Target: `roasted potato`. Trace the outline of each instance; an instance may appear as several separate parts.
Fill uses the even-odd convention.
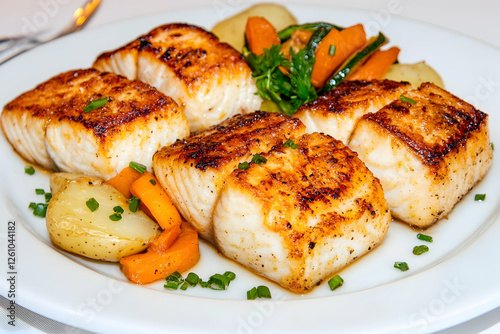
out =
[[[248,17],[255,16],[261,16],[266,18],[278,31],[292,25],[297,24],[297,21],[293,15],[283,6],[275,4],[259,4],[253,6],[246,10],[236,15],[217,23],[212,29],[212,31],[221,41],[229,44],[239,51],[243,51],[245,28]]]
[[[67,182],[77,179],[84,180],[84,179],[94,184],[99,184],[105,181],[97,177],[86,176],[86,175],[79,173],[58,172],[54,173],[50,176],[50,187],[52,195],[55,195],[59,190],[63,189]]]
[[[392,65],[389,69],[384,78],[395,81],[406,81],[411,83],[415,87],[419,87],[421,83],[425,82],[429,82],[433,83],[442,88],[444,88],[444,84],[441,78],[437,72],[423,61],[418,63],[412,64],[402,64],[400,63]]]
[[[116,262],[125,256],[141,252],[148,247],[149,243],[160,234],[161,230],[158,224],[141,211],[134,212],[130,211],[127,198],[113,187],[104,183],[94,182],[87,177],[79,177],[73,178],[61,175],[52,179],[59,180],[53,184],[61,184],[63,179],[67,180],[60,190],[55,193],[49,203],[46,218],[46,224],[50,237],[54,244],[67,251],[93,259]],[[120,220],[115,221],[110,218],[118,206],[123,209]],[[98,204],[98,208],[93,212],[87,205],[87,201],[93,198]]]

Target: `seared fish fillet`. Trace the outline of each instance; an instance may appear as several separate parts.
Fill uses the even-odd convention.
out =
[[[393,216],[416,227],[426,228],[448,214],[456,203],[486,174],[491,163],[492,157],[488,126],[488,116],[471,105],[433,84],[424,83],[418,89],[405,93],[405,97],[411,99],[410,103],[397,100],[375,113],[363,116],[355,130],[349,145],[381,181]]]
[[[151,167],[153,154],[162,147],[189,135],[189,126],[183,113],[173,100],[149,85],[138,81],[133,81],[112,73],[102,73],[94,69],[85,69],[66,72],[52,78],[16,98],[5,106],[1,116],[3,130],[12,146],[27,160],[38,164],[46,168],[107,178],[111,177],[128,165],[130,161],[135,161]],[[104,106],[87,112],[83,110],[90,102],[102,98],[109,98]]]
[[[305,129],[301,122],[294,118],[275,113],[256,112],[249,114],[235,116],[218,125],[196,135],[163,148],[153,156],[153,168],[160,183],[174,202],[181,213],[198,231],[203,239],[213,242],[211,218],[213,210],[224,181],[229,174],[241,163],[250,160],[254,154],[268,151],[275,146],[304,133]]]
[[[318,132],[328,134],[341,141],[347,145],[349,139],[355,127],[358,120],[365,114],[376,111],[398,98],[403,93],[411,88],[410,84],[405,82],[398,82],[387,80],[380,81],[376,80],[372,81],[345,81],[337,87],[320,96],[316,99],[300,107],[294,116],[300,119],[306,126],[307,133]]]
[[[104,53],[97,58],[93,66],[99,70],[108,71],[124,75],[131,79],[138,79],[150,84],[172,98],[183,108],[193,132],[201,131],[239,113],[252,112],[259,109],[261,104],[254,81],[251,76],[251,71],[242,55],[226,43],[222,43],[212,34],[196,26],[178,23],[174,23],[159,27],[125,46],[114,51]]]
[[[266,277],[295,292],[309,291],[323,280],[375,247],[383,240],[390,224],[391,218],[381,185],[354,152],[337,140],[327,135],[314,133],[304,135],[295,142],[296,148],[280,146],[263,155],[268,161],[260,164],[252,163],[246,171],[238,169],[232,172],[226,180],[213,215],[213,225],[216,244],[223,254],[259,274]]]

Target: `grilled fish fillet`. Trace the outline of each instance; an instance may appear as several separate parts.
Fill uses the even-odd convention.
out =
[[[201,131],[239,113],[252,112],[259,109],[262,101],[256,93],[257,89],[251,75],[251,71],[242,55],[226,43],[222,43],[212,34],[199,27],[186,24],[176,23],[159,27],[125,46],[113,51],[104,53],[97,58],[93,66],[99,70],[108,71],[124,75],[132,79],[138,79],[152,85],[175,100],[183,108],[193,132]]]
[[[223,254],[259,274],[266,277],[295,292],[309,291],[323,280],[372,249],[382,241],[387,231],[391,218],[381,185],[354,152],[337,140],[327,135],[314,133],[303,135],[299,140],[295,140],[296,148],[279,146],[263,156],[268,160],[263,164],[252,163],[247,170],[234,170],[226,180],[213,215],[213,225],[216,244]]]
[[[405,82],[398,82],[387,80],[380,81],[376,80],[372,81],[345,81],[337,87],[320,96],[316,99],[300,107],[294,116],[300,119],[306,126],[307,133],[318,132],[328,134],[341,141],[347,145],[349,139],[355,127],[358,120],[365,114],[376,111],[400,96],[403,93],[411,88],[410,84]]]
[[[267,151],[290,138],[296,137],[304,133],[305,129],[299,120],[281,114],[273,113],[256,112],[251,114],[237,115],[212,128],[162,149],[153,156],[153,168],[160,183],[174,202],[181,213],[198,231],[203,239],[213,242],[211,218],[213,210],[225,178],[241,163],[250,160],[254,154]]]
[[[411,99],[410,103],[397,100],[377,112],[363,116],[356,128],[349,145],[381,181],[393,216],[411,225],[422,228],[428,227],[449,213],[457,202],[486,174],[491,163],[492,157],[488,126],[488,116],[471,105],[433,84],[424,83],[416,90],[407,92],[404,96]]]
[[[112,177],[133,160],[151,168],[153,154],[162,147],[189,135],[189,126],[184,114],[173,100],[147,84],[137,81],[133,81],[112,73],[102,73],[94,69],[84,69],[71,71],[57,75],[18,97],[5,106],[1,116],[2,128],[13,147],[27,160],[38,164],[46,168],[107,178]],[[109,99],[104,106],[87,112],[83,110],[90,102],[105,97]]]

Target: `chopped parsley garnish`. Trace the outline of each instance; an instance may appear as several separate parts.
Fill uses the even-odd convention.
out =
[[[265,100],[271,100],[279,106],[284,114],[291,115],[295,113],[300,106],[317,98],[317,94],[315,89],[310,80],[313,66],[315,59],[314,54],[309,47],[305,47],[297,53],[290,49],[290,60],[286,59],[284,55],[281,51],[281,45],[273,45],[268,49],[264,49],[264,53],[258,56],[245,48],[244,55],[252,71],[252,75],[256,80],[256,85],[258,90],[258,94]]]
[[[284,147],[288,147],[294,149],[298,148],[298,145],[294,143],[294,141],[290,139],[288,139],[283,145]]]
[[[403,95],[400,95],[400,98],[401,102],[408,103],[413,105],[417,103],[416,101]]]
[[[337,275],[333,277],[328,281],[328,284],[331,290],[332,291],[343,285],[344,281],[339,275]]]
[[[476,194],[474,198],[475,201],[484,201],[486,197],[486,194]]]
[[[97,99],[90,102],[84,107],[84,112],[87,113],[93,110],[103,107],[109,100],[108,96],[103,98]]]
[[[35,174],[35,170],[34,167],[30,166],[25,166],[25,173],[29,175],[33,175]]]
[[[147,168],[146,166],[140,163],[134,162],[130,162],[129,165],[129,167],[133,169],[142,174],[144,174],[146,172]]]
[[[406,271],[409,270],[409,267],[407,263],[405,262],[395,262],[394,264],[394,268],[396,268],[402,271]]]
[[[252,158],[252,162],[256,163],[257,164],[266,163],[267,161],[267,159],[258,154],[255,154]]]
[[[416,255],[420,255],[428,251],[429,251],[429,247],[425,245],[421,245],[419,246],[415,246],[413,249],[413,254]]]

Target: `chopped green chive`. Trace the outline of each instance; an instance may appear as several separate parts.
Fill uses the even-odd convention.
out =
[[[331,290],[332,291],[343,285],[344,281],[339,275],[337,275],[333,277],[328,281],[328,284]]]
[[[298,147],[298,145],[294,143],[294,141],[290,139],[289,139],[282,145],[285,147],[289,147],[293,149],[299,148]]]
[[[489,144],[491,145],[491,149],[494,150],[494,143],[492,142]]]
[[[190,286],[196,286],[200,280],[198,275],[194,273],[190,272],[187,276],[185,280]]]
[[[433,238],[430,236],[419,233],[418,232],[417,237],[418,239],[423,241],[432,242],[433,242]]]
[[[35,193],[38,195],[44,195],[45,201],[45,203],[39,203],[31,202],[28,207],[29,209],[33,210],[33,214],[38,217],[45,218],[48,205],[48,203],[53,195],[51,193],[47,193],[42,189],[35,189]]]
[[[156,185],[156,181],[154,179],[150,179],[149,181],[154,187]]]
[[[258,154],[255,154],[252,158],[252,162],[256,163],[257,164],[266,163],[267,161],[267,159]]]
[[[99,208],[99,204],[95,198],[91,198],[86,201],[86,205],[89,209],[90,211],[94,212]]]
[[[136,162],[130,162],[128,166],[142,174],[144,174],[147,169],[148,168],[144,165]]]
[[[421,245],[419,246],[415,246],[413,249],[413,254],[416,255],[420,255],[428,251],[429,251],[429,247],[425,245]]]
[[[223,275],[219,274],[214,274],[209,278],[208,283],[208,287],[214,290],[225,290],[229,284],[230,282],[229,278]]]
[[[270,298],[272,297],[269,289],[267,286],[262,286],[262,285],[257,287],[257,293],[260,299],[261,298]]]
[[[232,272],[228,271],[223,274],[215,274],[209,277],[208,281],[204,281],[200,279],[198,275],[194,273],[189,273],[185,279],[182,276],[179,272],[175,272],[166,278],[166,283],[164,284],[164,288],[177,290],[180,286],[181,290],[186,290],[190,286],[194,287],[199,283],[201,287],[206,288],[210,288],[214,290],[224,290],[228,287],[230,282],[235,279],[236,275]]]
[[[247,291],[247,300],[255,300],[258,296],[257,289],[258,288],[254,287],[252,289]]]
[[[164,288],[177,290],[180,285],[183,284],[184,280],[182,279],[182,275],[178,272],[176,271],[167,277],[164,286]]]
[[[90,102],[84,107],[84,112],[87,113],[91,111],[99,108],[104,106],[109,100],[108,96],[103,98],[97,99]]]
[[[474,198],[475,201],[484,201],[486,197],[486,194],[476,194]]]
[[[120,206],[115,206],[113,209],[114,212],[118,214],[120,214],[124,213],[124,209]]]
[[[110,220],[114,221],[118,221],[122,219],[122,218],[121,214],[115,213],[109,216],[109,218]]]
[[[400,100],[403,102],[407,103],[412,104],[412,105],[418,103],[414,100],[409,98],[404,96],[405,95],[400,95]]]
[[[334,45],[330,45],[329,50],[329,54],[330,56],[334,56],[336,51],[336,46]]]
[[[109,216],[110,220],[114,221],[118,221],[122,219],[122,214],[124,211],[124,209],[120,206],[115,206],[113,209],[114,212],[115,213]]]
[[[140,199],[138,197],[132,196],[129,200],[128,198],[129,208],[131,212],[137,212],[138,209],[140,205]]]
[[[262,286],[254,287],[248,291],[247,292],[247,300],[254,300],[257,298],[272,298],[271,295],[269,288],[266,286],[260,285]]]
[[[43,218],[45,218],[48,205],[49,204],[43,203],[37,203],[35,207],[34,206],[33,214],[38,217]]]
[[[402,271],[406,271],[409,270],[409,267],[407,263],[405,262],[395,262],[394,264],[394,268],[396,268]]]
[[[35,174],[35,170],[34,167],[30,166],[25,166],[25,173],[29,175],[33,175]]]
[[[238,169],[243,170],[247,170],[249,167],[250,166],[248,162],[242,162],[244,163],[239,163],[238,165]]]

